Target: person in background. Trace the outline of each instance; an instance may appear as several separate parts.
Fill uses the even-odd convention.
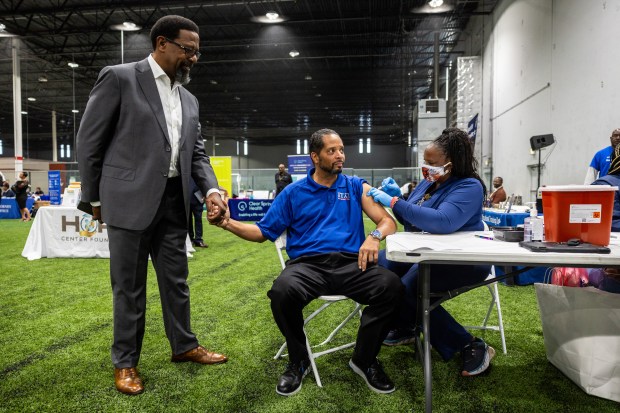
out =
[[[275,179],[276,189],[275,198],[279,195],[285,187],[292,183],[292,178],[290,174],[285,170],[284,164],[279,164],[278,171],[275,175]]]
[[[190,197],[190,212],[188,216],[188,229],[190,240],[195,247],[202,248],[208,248],[208,245],[204,243],[202,238],[203,234],[203,225],[202,218],[204,207],[204,196],[193,179],[191,179],[192,189],[192,194]]]
[[[0,186],[3,186],[5,181],[5,177],[4,175],[0,170]],[[4,188],[0,188],[0,202],[3,196]]]
[[[31,215],[29,210],[27,207],[28,191],[29,185],[27,172],[22,171],[19,175],[19,178],[11,188],[14,192],[17,204],[19,209],[21,213],[21,222],[31,221]]]
[[[394,214],[405,230],[410,232],[423,231],[435,234],[448,234],[460,231],[483,231],[482,210],[486,189],[477,172],[477,164],[470,139],[466,132],[456,128],[449,128],[424,149],[424,163],[421,167],[425,181],[421,182],[407,200],[400,197],[400,190],[392,178],[386,178],[382,184],[383,190],[371,189],[367,194],[386,207],[391,207]],[[442,307],[438,306],[430,314],[430,338],[432,347],[437,350],[444,360],[449,360],[460,352],[462,359],[461,375],[466,376],[478,375],[486,370],[496,351],[479,338],[473,336]],[[394,321],[394,328],[383,341],[387,345],[397,345],[411,343],[415,339],[417,323],[415,318],[418,301],[417,287],[419,272],[418,264],[413,264],[389,261],[383,249],[379,255],[379,264],[398,274],[406,289],[405,303]],[[490,265],[431,265],[430,292],[444,291],[481,282],[489,275]]]
[[[586,173],[586,176],[584,181],[584,185],[589,185],[597,179],[607,175],[615,149],[620,142],[620,128],[617,128],[612,131],[610,138],[610,146],[602,149],[595,154]]]
[[[492,206],[500,203],[506,201],[507,197],[506,193],[503,187],[503,178],[498,176],[493,179],[493,185],[494,189],[491,193],[488,198],[488,206]]]
[[[193,21],[178,15],[166,15],[155,22],[150,33],[152,52],[142,61],[106,67],[101,71],[89,97],[78,132],[78,165],[81,178],[83,202],[90,202],[93,207],[93,219],[107,224],[110,254],[110,273],[113,301],[113,340],[111,351],[116,389],[121,393],[133,395],[144,392],[144,385],[137,369],[145,330],[147,271],[150,256],[157,278],[165,331],[171,348],[171,363],[192,362],[200,364],[220,364],[229,360],[226,356],[208,350],[201,346],[190,325],[190,297],[186,248],[187,229],[191,190],[190,177],[194,179],[201,192],[206,195],[208,209],[218,208],[213,220],[225,215],[226,207],[219,193],[217,179],[204,148],[199,119],[198,100],[183,86],[190,81],[190,70],[200,56],[199,28]]]
[[[46,194],[42,191],[41,187],[36,187],[36,191],[35,189],[34,195],[40,196]]]
[[[607,185],[620,187],[620,145],[616,145],[613,152],[612,159],[608,173],[604,176],[599,178],[592,183],[592,185]],[[614,204],[613,209],[611,231],[616,232],[620,232],[620,190],[614,194]]]
[[[345,159],[343,141],[335,131],[322,128],[311,135],[308,149],[314,166],[308,173],[306,179],[299,180],[285,189],[273,202],[266,215],[256,224],[245,224],[226,217],[218,226],[246,240],[257,242],[275,241],[283,232],[287,232],[286,250],[290,259],[268,293],[274,319],[286,340],[290,362],[277,383],[276,393],[289,397],[301,389],[303,379],[308,373],[311,367],[307,352],[302,309],[319,295],[340,294],[366,305],[361,317],[355,349],[349,363],[352,370],[363,378],[369,388],[378,393],[391,393],[396,389],[377,359],[388,324],[402,298],[403,287],[394,273],[376,265],[380,242],[385,236],[395,232],[396,224],[387,212],[364,194],[371,188],[365,180],[341,174]],[[363,212],[378,226],[366,237],[364,233]]]
[[[407,199],[410,194],[414,192],[413,191],[417,185],[417,181],[412,181],[400,187],[401,193],[404,199]]]
[[[15,197],[15,193],[10,189],[9,185],[10,184],[6,181],[2,183],[2,197]]]

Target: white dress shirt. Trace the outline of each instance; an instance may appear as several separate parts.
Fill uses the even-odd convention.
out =
[[[182,109],[179,88],[182,84],[177,81],[172,85],[168,76],[151,55],[148,55],[148,61],[154,76],[164,111],[168,133],[171,145],[171,157],[168,177],[172,177],[179,176],[178,164],[179,156],[179,144],[182,125]],[[207,193],[207,196],[215,192],[219,193],[219,188],[210,188]]]
[[[171,156],[168,177],[174,177],[179,176],[178,166],[179,150],[179,145],[182,123],[182,111],[179,88],[182,85],[177,81],[172,85],[169,77],[153,58],[152,55],[148,55],[148,62],[153,73],[164,112],[168,134],[171,145]]]

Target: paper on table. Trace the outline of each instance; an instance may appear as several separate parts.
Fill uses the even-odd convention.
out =
[[[407,252],[427,250],[443,251],[446,250],[460,250],[462,249],[454,246],[455,245],[450,245],[440,240],[434,241],[435,240],[430,240],[426,237],[416,240],[412,233],[398,233],[390,236],[390,248],[394,251],[403,251]]]

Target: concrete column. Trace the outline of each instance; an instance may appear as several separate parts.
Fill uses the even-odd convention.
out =
[[[23,170],[22,127],[22,103],[21,91],[20,40],[16,36],[11,39],[12,48],[13,90],[13,102],[14,124],[14,137],[15,159],[15,177],[17,180],[19,173]]]

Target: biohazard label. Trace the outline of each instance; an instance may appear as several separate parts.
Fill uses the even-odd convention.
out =
[[[602,209],[602,204],[570,204],[569,223],[601,223]]]

